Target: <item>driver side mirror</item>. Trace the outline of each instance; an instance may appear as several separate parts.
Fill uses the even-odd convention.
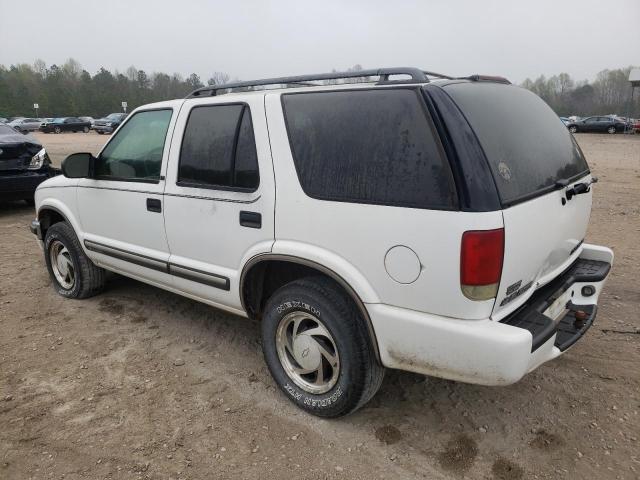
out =
[[[64,159],[61,166],[63,175],[68,178],[89,178],[94,158],[91,153],[73,153]]]

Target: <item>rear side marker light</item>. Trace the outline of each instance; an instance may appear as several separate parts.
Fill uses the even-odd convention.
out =
[[[504,229],[468,231],[463,233],[461,244],[460,278],[461,288],[464,295],[471,300],[487,300],[496,297],[502,272],[504,249]]]

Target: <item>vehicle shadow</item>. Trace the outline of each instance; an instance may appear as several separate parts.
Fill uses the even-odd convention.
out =
[[[0,217],[4,217],[12,215],[21,214],[25,214],[30,212],[34,212],[34,207],[29,205],[25,201],[21,200],[14,201],[0,200]]]

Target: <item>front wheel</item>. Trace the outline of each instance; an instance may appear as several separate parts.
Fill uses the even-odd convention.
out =
[[[577,127],[575,126],[571,126],[569,129],[569,131],[573,134],[577,133],[578,131]]]
[[[103,135],[104,133],[104,132],[100,130],[96,130],[99,135]]]
[[[90,131],[89,127],[85,126],[83,129],[84,134],[85,133],[89,133],[89,129]]]
[[[265,360],[275,381],[288,398],[299,407],[309,413],[323,417],[336,417],[352,413],[370,400],[380,387],[384,374],[384,369],[377,361],[365,321],[349,297],[332,281],[324,277],[307,277],[290,283],[277,290],[267,301],[262,322],[263,349]]]
[[[609,128],[608,126],[607,132],[610,134],[615,134],[616,132],[616,128],[614,126],[610,126]]]
[[[44,241],[45,262],[57,293],[64,297],[80,299],[92,296],[98,293],[102,290],[105,280],[105,271],[94,264],[85,254],[75,233],[69,224],[62,222],[53,225],[47,230]]]
[[[54,133],[59,134],[61,133],[61,128],[59,127],[55,127],[54,129]]]

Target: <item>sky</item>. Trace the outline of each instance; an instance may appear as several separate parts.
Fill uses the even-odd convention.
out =
[[[31,63],[36,59],[43,59],[47,65],[64,63],[71,56],[92,74],[102,67],[123,72],[132,65],[147,72],[179,73],[185,76],[195,71],[204,82],[216,71],[228,72],[232,78],[249,79],[340,70],[359,64],[365,68],[412,66],[456,76],[476,73],[502,75],[517,83],[527,78],[566,72],[576,79],[593,79],[598,71],[635,65],[640,67],[640,0],[539,0],[535,1],[507,0],[342,0],[219,1],[215,0],[57,0],[0,0],[0,64]]]

